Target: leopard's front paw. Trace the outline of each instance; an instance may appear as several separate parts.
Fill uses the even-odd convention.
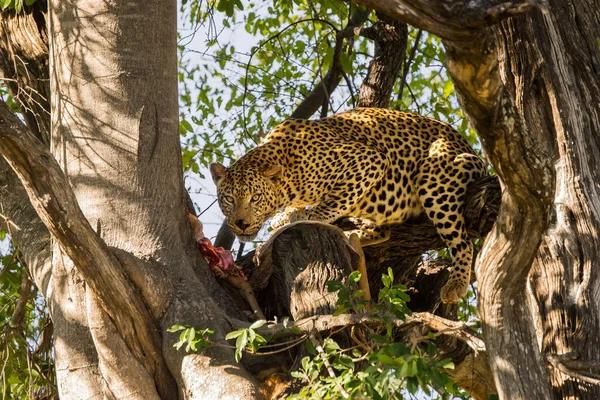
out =
[[[459,301],[463,297],[467,294],[468,288],[468,284],[458,280],[449,280],[446,284],[441,290],[440,295],[442,303],[455,303]]]
[[[271,217],[270,223],[271,227],[275,230],[277,230],[290,222],[289,218],[289,214],[284,212],[283,212],[276,214],[272,219]]]

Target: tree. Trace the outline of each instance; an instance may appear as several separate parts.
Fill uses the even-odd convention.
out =
[[[227,332],[249,326],[235,299],[219,286],[196,249],[186,215],[189,203],[184,189],[180,153],[178,117],[175,6],[173,1],[100,3],[94,1],[48,2],[48,34],[44,19],[45,2],[38,0],[29,9],[3,11],[0,68],[15,103],[0,104],[0,152],[8,162],[0,163],[2,181],[0,192],[4,227],[20,252],[18,264],[25,267],[49,307],[53,328],[58,390],[65,399],[92,396],[151,398],[256,398],[260,396],[255,374],[266,367],[251,356],[237,364],[234,349],[214,345],[198,353],[177,352],[167,329],[176,323],[214,329],[213,338],[223,338]],[[446,65],[463,110],[478,133],[487,158],[501,181],[502,200],[496,221],[481,250],[476,265],[479,310],[487,358],[499,398],[598,398],[598,309],[597,288],[598,173],[593,162],[598,151],[600,28],[595,0],[509,4],[491,1],[444,3],[428,1],[362,0],[355,2],[377,11],[378,22],[363,28],[371,13],[360,8],[322,3],[323,12],[336,8],[344,27],[335,29],[335,44],[320,43],[315,50],[329,54],[315,69],[328,70],[294,110],[306,118],[320,109],[323,116],[334,107],[333,92],[342,81],[350,93],[358,76],[351,71],[363,62],[348,44],[359,29],[376,41],[375,54],[364,81],[386,93],[380,98],[369,97],[367,84],[360,87],[359,105],[386,105],[394,83],[404,89],[413,51],[404,62],[406,27],[396,19],[438,36],[444,44]],[[439,325],[429,314],[417,314],[408,322],[437,331],[455,330],[474,337],[464,326]],[[232,94],[243,114],[237,127],[245,129],[263,125],[262,116],[251,125],[247,123],[248,76],[244,78],[244,91]],[[463,347],[461,356],[452,358],[459,368],[464,360],[486,366],[486,359]],[[241,2],[220,1],[216,7],[231,17]],[[280,2],[282,15],[304,6],[302,2]],[[269,57],[267,44],[253,51],[262,66]],[[480,389],[463,384],[476,398],[491,394],[490,386]],[[27,300],[30,284],[23,274],[20,296]],[[324,24],[315,5],[306,3],[315,15],[312,22]],[[420,255],[403,260],[412,272]],[[289,43],[282,32],[266,42]],[[404,65],[401,82],[394,81],[399,65]],[[188,147],[184,149],[184,166],[192,161]],[[16,105],[20,108],[25,125],[14,115]],[[219,95],[207,87],[200,96]],[[286,32],[303,25],[293,20]],[[288,111],[280,106],[271,119]],[[376,259],[372,271],[385,264]],[[357,324],[349,317],[341,326]],[[353,12],[343,19],[340,10]],[[299,79],[292,71],[287,79]],[[13,318],[22,314],[16,306]],[[261,82],[268,88],[274,80]]]

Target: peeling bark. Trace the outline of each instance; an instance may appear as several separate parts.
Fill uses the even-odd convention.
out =
[[[38,0],[31,6],[25,6],[22,12],[17,14],[14,9],[0,12],[0,71],[3,80],[15,100],[19,105],[24,119],[33,134],[49,147],[50,143],[50,93],[48,59],[48,42],[45,22],[47,7],[47,0]]]

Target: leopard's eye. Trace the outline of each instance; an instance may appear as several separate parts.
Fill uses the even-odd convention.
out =
[[[224,199],[227,203],[233,204],[234,202],[234,198],[231,196],[226,195],[225,194]]]
[[[258,193],[259,194],[254,194],[251,199],[251,202],[255,202],[259,201],[262,196],[262,194]]]

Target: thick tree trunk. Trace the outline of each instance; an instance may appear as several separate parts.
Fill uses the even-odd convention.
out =
[[[114,268],[123,268],[129,278],[112,280],[114,284],[129,286],[134,281],[151,313],[146,316],[146,327],[136,327],[135,334],[157,328],[163,340],[152,344],[159,349],[140,352],[136,339],[123,341],[123,334],[129,329],[118,316],[125,310],[109,306],[111,289],[102,285],[104,267],[99,269],[99,276],[90,275],[80,262],[98,263],[97,257],[78,259],[78,251],[90,251],[89,243],[99,243],[92,232],[79,223],[66,185],[56,187],[57,180],[50,179],[47,187],[60,195],[49,204],[38,182],[28,182],[30,195],[38,212],[46,213],[45,222],[54,224],[52,231],[61,247],[55,247],[51,289],[43,291],[49,304],[55,327],[59,387],[62,398],[95,397],[99,396],[143,398],[183,396],[193,398],[219,397],[254,398],[258,395],[255,381],[234,360],[231,350],[214,349],[202,355],[186,355],[171,348],[175,337],[166,333],[166,328],[176,323],[213,327],[221,338],[230,328],[227,317],[217,306],[230,310],[230,316],[236,316],[235,308],[210,275],[191,238],[185,214],[185,195],[182,184],[177,117],[175,3],[168,2],[124,3],[115,7],[95,2],[68,4],[51,3],[51,31],[53,99],[54,151],[68,175],[82,209],[103,240],[96,253]],[[21,145],[32,138],[13,129],[19,127],[3,117],[3,153],[24,181],[54,174],[44,163],[53,157],[42,153],[42,164],[34,164],[35,173],[21,162],[30,150],[41,151],[37,144]],[[71,252],[73,243],[59,234],[73,228],[72,221],[83,230],[78,237],[84,244]],[[14,235],[16,243],[25,249],[33,234]],[[139,295],[120,291],[121,300],[135,305]],[[46,267],[37,284],[43,289],[50,276]],[[168,364],[169,371],[156,369],[156,361]],[[179,387],[168,389],[171,374]],[[126,249],[107,251],[104,243]],[[63,207],[64,213],[51,213],[55,205]],[[19,210],[11,208],[9,216],[19,218]],[[98,288],[100,303],[89,288]],[[73,264],[62,250],[79,260]],[[130,16],[145,22],[131,24]],[[2,201],[14,201],[13,197],[3,195]]]
[[[548,229],[540,236],[541,244],[528,279],[530,294],[527,303],[534,317],[537,336],[548,372],[553,399],[575,398],[600,399],[600,337],[598,333],[600,326],[600,267],[598,238],[600,229],[600,171],[597,164],[600,151],[600,49],[597,40],[600,35],[600,2],[595,0],[570,1],[549,1],[549,13],[535,13],[508,21],[496,29],[502,78],[511,94],[537,148],[544,148],[553,159],[554,181],[547,189],[553,194],[553,202],[548,217]]]
[[[495,228],[488,237],[477,263],[480,314],[500,397],[508,399],[541,398],[598,398],[598,373],[597,342],[599,298],[597,292],[598,268],[593,268],[597,262],[598,208],[597,168],[591,168],[599,149],[598,68],[598,1],[550,1],[548,13],[537,11],[502,23],[492,30],[486,27],[534,8],[537,3],[527,2],[512,6],[493,1],[449,4],[429,1],[362,0],[356,1],[443,37],[447,50],[447,64],[464,110],[479,133],[485,150],[503,185],[503,202]]]
[[[49,236],[6,164],[0,162],[0,194],[6,226],[23,228],[10,233],[23,251],[34,280],[48,301],[55,328],[55,353],[62,398],[99,397],[155,398],[158,394],[196,398],[258,398],[255,381],[234,360],[230,350],[213,349],[203,354],[186,355],[171,348],[175,337],[165,332],[175,322],[213,328],[220,337],[231,328],[223,309],[235,315],[235,308],[210,275],[194,246],[186,221],[177,130],[175,39],[175,5],[166,1],[101,3],[89,0],[70,3],[55,1],[51,3],[53,71],[53,148],[95,233],[78,219],[69,202],[73,194],[67,189],[54,199],[34,190],[53,186],[53,180],[27,186],[37,211],[42,213],[58,243],[51,254]],[[551,1],[549,14],[536,11],[489,28],[490,24],[535,8],[529,1],[512,7],[498,1],[450,4],[430,1],[364,0],[356,1],[443,37],[447,50],[447,63],[462,105],[481,135],[483,146],[505,189],[499,219],[480,256],[477,270],[481,314],[490,362],[501,398],[599,398],[599,305],[598,282],[599,174],[595,159],[600,150],[600,86],[598,0]],[[45,48],[40,10],[23,14],[22,20],[3,12],[0,71],[11,79],[23,78],[23,64],[39,66],[25,81],[35,92],[9,84],[25,112],[25,119],[38,140],[48,146],[49,135],[43,55]],[[15,120],[2,116],[0,131],[5,158],[33,180],[51,170],[48,155],[32,144],[39,156],[27,167],[17,153],[9,144],[28,139]],[[473,375],[462,376],[461,366],[484,365],[486,360],[456,346],[457,379],[479,399],[494,386],[468,387]],[[441,279],[429,279],[424,274],[404,276],[419,289],[412,301],[431,300]],[[145,328],[130,332],[120,315],[134,304],[147,311]],[[158,334],[158,351],[139,352],[140,335],[144,329]],[[78,226],[82,248],[74,248],[63,235]],[[390,266],[397,248],[369,256]],[[29,48],[12,35],[16,31],[36,38]],[[107,270],[120,276],[111,286],[101,286]],[[48,213],[55,200],[68,202],[58,205],[61,212]],[[91,248],[99,257],[76,258]],[[107,306],[121,297],[123,308]],[[414,265],[417,255],[407,256],[407,265]],[[102,287],[105,293],[95,296],[92,289]],[[178,387],[165,394],[173,381]],[[169,370],[154,368],[163,362]]]

